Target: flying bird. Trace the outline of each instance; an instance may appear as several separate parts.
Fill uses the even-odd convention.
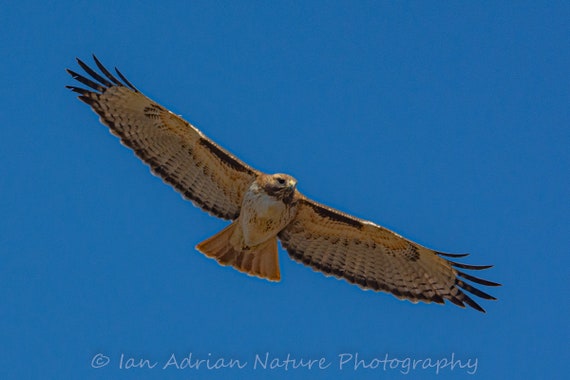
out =
[[[293,259],[327,275],[331,275],[357,285],[364,289],[389,292],[399,298],[414,302],[443,303],[447,300],[461,307],[469,306],[481,312],[486,311],[464,291],[483,299],[496,300],[491,296],[465,281],[487,286],[501,285],[474,276],[462,270],[483,270],[491,267],[464,264],[449,260],[467,256],[431,250],[407,239],[381,226],[334,209],[308,198],[298,191],[296,179],[286,174],[265,174],[249,166],[214,142],[194,126],[144,95],[115,68],[117,77],[108,70],[93,56],[98,72],[77,58],[78,63],[87,75],[81,75],[68,69],[69,75],[86,87],[65,86],[79,94],[78,98],[92,108],[99,116],[101,122],[160,177],[198,207],[217,217],[233,221],[226,228],[196,246],[197,250],[224,266],[230,266],[246,274],[274,281],[280,281],[277,240]]]

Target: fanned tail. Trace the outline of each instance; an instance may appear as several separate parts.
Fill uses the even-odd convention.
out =
[[[271,281],[280,281],[280,271],[279,267],[277,241],[276,237],[271,238],[264,242],[254,247],[247,247],[243,242],[243,237],[238,219],[217,234],[205,240],[197,245],[196,249],[209,257],[217,260],[219,264],[226,266],[232,266],[236,269],[249,275],[267,279]]]

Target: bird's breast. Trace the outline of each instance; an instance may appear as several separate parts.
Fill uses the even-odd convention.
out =
[[[283,201],[271,196],[264,192],[248,191],[244,198],[239,219],[241,224],[245,243],[249,246],[255,246],[277,235],[292,219],[292,210],[290,205],[286,205]]]

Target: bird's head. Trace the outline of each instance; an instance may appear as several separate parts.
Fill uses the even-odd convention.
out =
[[[296,188],[297,180],[290,175],[279,173],[271,175],[267,175],[263,180],[263,188],[266,193],[277,198],[282,200],[286,203],[290,203],[293,197]]]

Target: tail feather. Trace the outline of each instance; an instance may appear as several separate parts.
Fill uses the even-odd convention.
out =
[[[234,222],[215,235],[198,244],[196,248],[208,257],[216,259],[221,265],[228,266],[232,266],[236,269],[249,275],[260,277],[273,281],[280,281],[280,274],[278,258],[277,239],[276,237],[271,238],[264,242],[254,247],[246,247],[243,241],[243,236],[238,221]]]

